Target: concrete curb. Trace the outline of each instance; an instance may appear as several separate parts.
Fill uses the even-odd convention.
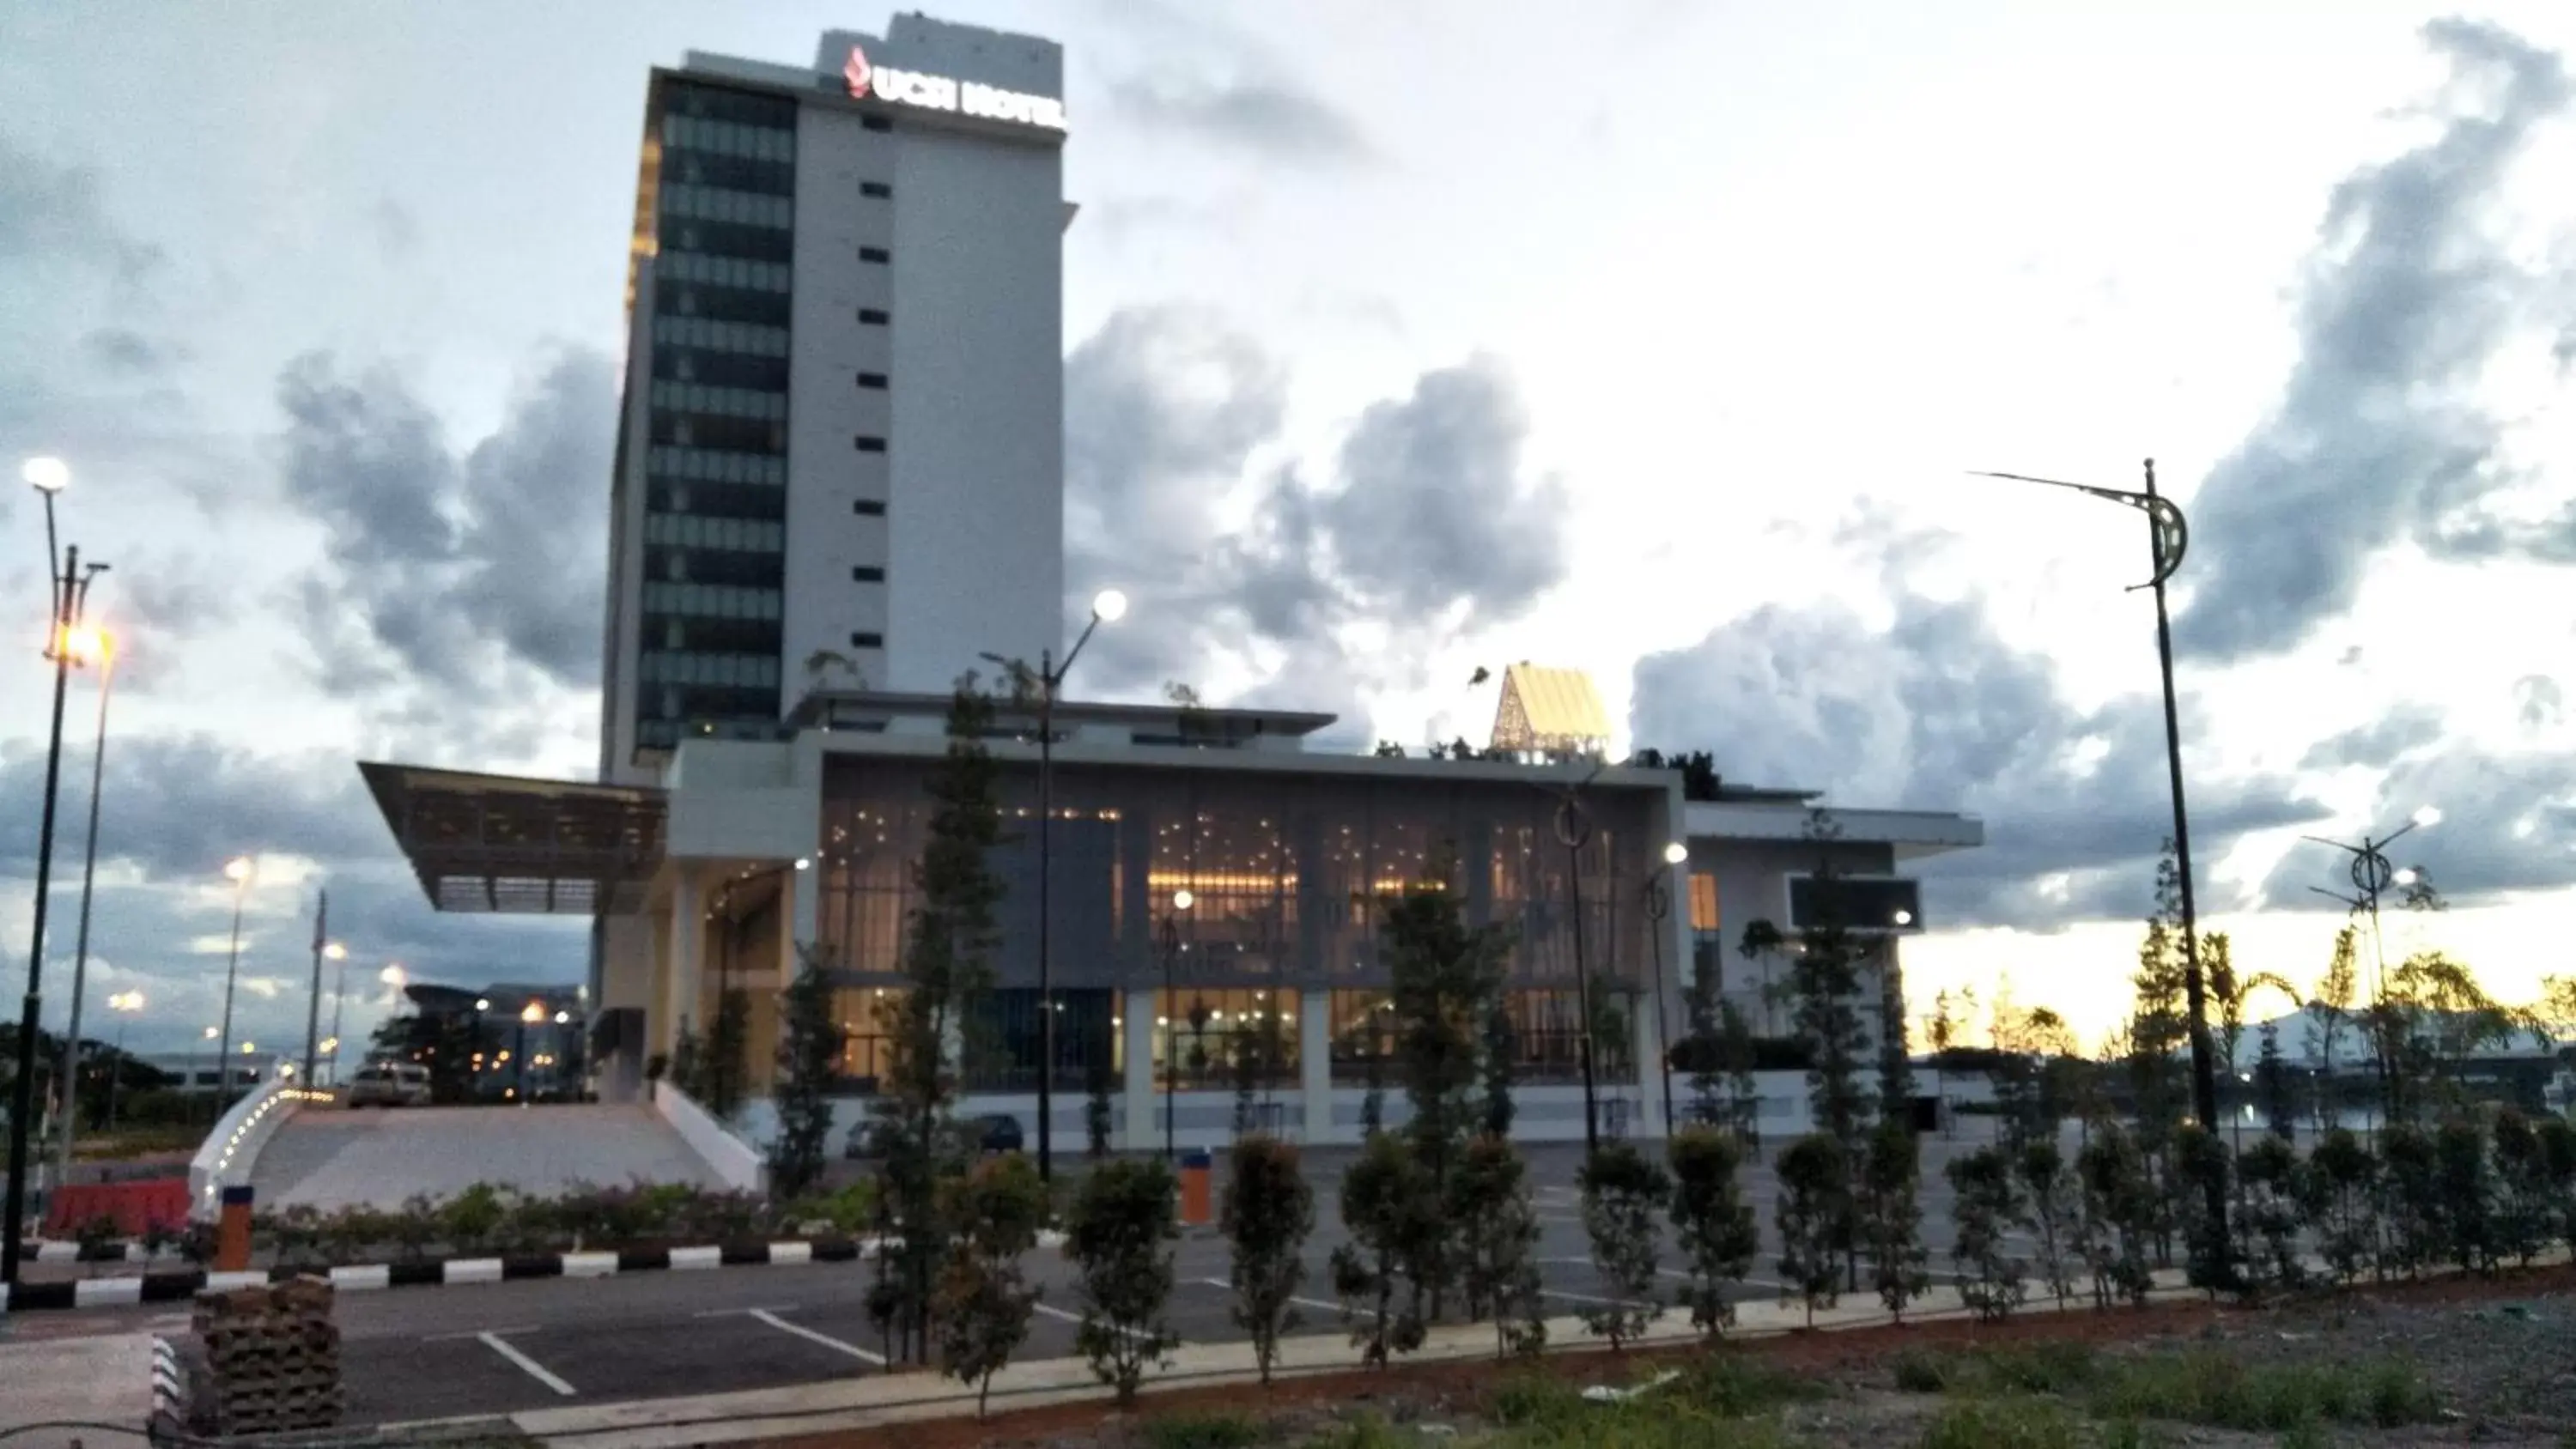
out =
[[[857,1262],[877,1255],[885,1240],[844,1238],[758,1241],[665,1248],[606,1250],[509,1256],[459,1256],[411,1262],[335,1266],[321,1273],[343,1292],[566,1277],[594,1278],[641,1272]],[[238,1272],[214,1272],[198,1269],[10,1286],[4,1312],[124,1306],[140,1303],[186,1301],[203,1289],[225,1289],[288,1280],[314,1271],[282,1266]],[[1051,1230],[1041,1235],[1040,1248],[1061,1247],[1063,1235]],[[44,1261],[70,1261],[71,1255],[21,1255]]]

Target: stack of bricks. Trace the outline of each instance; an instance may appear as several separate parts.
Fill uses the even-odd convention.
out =
[[[338,1426],[342,1412],[339,1333],[333,1318],[333,1289],[327,1280],[305,1277],[278,1284],[198,1294],[193,1315],[193,1329],[204,1349],[211,1382],[212,1433],[224,1436],[278,1433]]]

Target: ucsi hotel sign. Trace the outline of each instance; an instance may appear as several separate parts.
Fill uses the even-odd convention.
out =
[[[843,72],[852,99],[875,97],[893,103],[1062,132],[1067,128],[1062,100],[1032,95],[956,78],[871,65],[860,46],[853,45]]]

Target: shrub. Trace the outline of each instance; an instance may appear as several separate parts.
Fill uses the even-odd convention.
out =
[[[122,1241],[124,1234],[116,1217],[110,1213],[95,1213],[79,1221],[74,1228],[74,1238],[84,1258],[95,1258],[103,1255],[108,1248]]]
[[[1220,1212],[1220,1225],[1231,1246],[1230,1285],[1235,1296],[1233,1318],[1252,1340],[1262,1382],[1269,1383],[1280,1336],[1300,1321],[1292,1301],[1304,1277],[1303,1245],[1314,1225],[1313,1192],[1303,1175],[1298,1148],[1263,1133],[1237,1139]]]
[[[2134,1139],[2116,1123],[2098,1123],[2078,1157],[2078,1175],[2083,1189],[2078,1248],[2092,1278],[2097,1308],[2107,1308],[2118,1295],[2143,1305],[2153,1281],[2145,1259],[2145,1242],[2156,1215],[2153,1187]]]
[[[2075,1287],[2081,1190],[2053,1137],[2038,1137],[2024,1144],[2014,1166],[2024,1207],[2023,1216],[2038,1244],[2032,1266],[2038,1268],[2042,1284],[2052,1293],[2061,1309]]]
[[[1141,1426],[1143,1443],[1150,1449],[1246,1449],[1261,1442],[1263,1434],[1260,1424],[1245,1416],[1224,1414],[1178,1414],[1145,1420]]]
[[[485,1251],[500,1232],[509,1211],[499,1189],[489,1183],[477,1182],[440,1207],[440,1232],[448,1243],[461,1254]]]
[[[2380,1137],[2382,1221],[2386,1224],[2381,1261],[2383,1270],[2415,1274],[2443,1259],[2448,1249],[2438,1160],[2432,1138],[2411,1124],[2399,1123],[2388,1126]]]
[[[1818,1308],[1831,1308],[1838,1300],[1843,1264],[1841,1256],[1851,1191],[1848,1160],[1839,1142],[1831,1136],[1813,1133],[1792,1144],[1781,1154],[1776,1167],[1780,1187],[1774,1215],[1783,1246],[1779,1265],[1785,1289],[1795,1291],[1804,1303],[1809,1327]]]
[[[1614,1352],[1643,1334],[1657,1312],[1657,1211],[1671,1196],[1671,1180],[1664,1170],[1626,1142],[1613,1142],[1595,1151],[1579,1172],[1583,1219],[1605,1298],[1612,1301],[1584,1307],[1581,1316],[1589,1330],[1609,1339]]]
[[[1070,1215],[1065,1252],[1076,1266],[1083,1307],[1075,1343],[1102,1381],[1115,1387],[1120,1405],[1131,1405],[1146,1368],[1159,1363],[1175,1341],[1161,1318],[1173,1286],[1172,1258],[1166,1244],[1175,1236],[1175,1183],[1170,1167],[1158,1159],[1103,1163],[1086,1174]]]
[[[1681,1129],[1668,1144],[1674,1186],[1670,1209],[1678,1249],[1687,1278],[1683,1293],[1693,1324],[1711,1339],[1718,1336],[1735,1321],[1726,1285],[1740,1283],[1750,1272],[1760,1246],[1754,1209],[1745,1201],[1739,1178],[1743,1150],[1739,1138],[1714,1128],[1701,1126]]]
[[[1858,1227],[1873,1286],[1893,1317],[1901,1323],[1904,1306],[1925,1291],[1930,1281],[1924,1266],[1928,1256],[1921,1240],[1918,1189],[1920,1172],[1918,1146],[1910,1126],[1902,1121],[1882,1121],[1870,1135],[1861,1164]]]
[[[2366,1145],[2351,1131],[2336,1127],[2317,1144],[2297,1180],[2303,1218],[2336,1280],[2347,1284],[2379,1259],[2381,1244],[2379,1164]]]
[[[1463,1282],[1472,1315],[1491,1315],[1496,1327],[1497,1353],[1536,1352],[1545,1345],[1546,1330],[1540,1307],[1541,1282],[1536,1257],[1541,1231],[1526,1188],[1526,1165],[1508,1139],[1487,1133],[1469,1143],[1451,1183],[1451,1212],[1464,1241]]]
[[[2173,1153],[2178,1200],[2166,1204],[2168,1211],[2178,1214],[2186,1249],[2186,1281],[2212,1294],[2241,1291],[2245,1286],[2237,1268],[2237,1258],[2227,1222],[2212,1223],[2204,1205],[2213,1197],[2232,1202],[2233,1163],[2225,1140],[2199,1125],[2186,1125],[2175,1131]]]
[[[934,1314],[940,1329],[943,1372],[977,1389],[977,1417],[983,1417],[992,1377],[1024,1341],[1038,1291],[1025,1286],[1019,1259],[1033,1246],[1049,1212],[1047,1192],[1027,1157],[1015,1154],[984,1160],[949,1186],[945,1215],[953,1235],[936,1290]]]
[[[1925,1449],[2071,1449],[2083,1442],[2077,1421],[2064,1409],[2045,1400],[2022,1398],[1964,1400],[1945,1407],[1926,1430],[1921,1441]]]
[[[2256,1432],[2280,1432],[2322,1422],[2394,1427],[2438,1418],[2439,1399],[2413,1367],[2394,1359],[2361,1364],[2339,1362],[2281,1365],[2253,1364],[2224,1352],[2204,1351],[2153,1355],[2124,1362],[2105,1376],[2094,1398],[2095,1412],[2110,1417],[2165,1419]]]
[[[2007,1149],[1997,1144],[1952,1159],[1944,1173],[1952,1188],[1955,1241],[1952,1256],[1960,1274],[1959,1289],[1964,1304],[1984,1320],[2005,1320],[2024,1300],[2023,1262],[2007,1252],[2005,1234],[2022,1215],[2022,1197]]]
[[[2485,1134],[2473,1120],[2455,1120],[2440,1127],[2434,1138],[2440,1211],[2450,1256],[2464,1270],[2490,1272],[2496,1265],[2494,1206],[2495,1183],[2488,1169]]]
[[[1341,1216],[1350,1240],[1336,1248],[1331,1258],[1334,1286],[1355,1346],[1362,1348],[1363,1363],[1383,1367],[1393,1352],[1409,1352],[1421,1343],[1425,1331],[1417,1303],[1398,1310],[1393,1300],[1409,1247],[1423,1229],[1426,1177],[1405,1144],[1392,1135],[1380,1133],[1369,1136],[1360,1156],[1345,1173],[1340,1200]]]
[[[2236,1205],[2237,1254],[2248,1286],[2294,1290],[2304,1285],[2306,1270],[2299,1251],[2302,1219],[2297,1197],[2300,1165],[2289,1141],[2267,1134],[2238,1154],[2240,1190]]]
[[[2556,1235],[2558,1211],[2539,1135],[2527,1117],[2509,1108],[2496,1115],[2492,1134],[2494,1165],[2494,1238],[2496,1255],[2527,1266]]]
[[[2571,1252],[2576,1252],[2576,1126],[2563,1117],[2552,1116],[2542,1120],[2538,1128],[2538,1148],[2542,1162],[2542,1169],[2558,1217],[2555,1232],[2564,1239]]]
[[[1815,1382],[1734,1352],[1717,1351],[1701,1354],[1684,1367],[1681,1378],[1660,1393],[1660,1397],[1687,1406],[1701,1414],[1719,1418],[1743,1418],[1767,1413],[1781,1406],[1823,1397],[1827,1389]]]

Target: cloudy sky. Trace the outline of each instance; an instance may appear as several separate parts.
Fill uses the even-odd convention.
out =
[[[2550,0],[2455,13],[2418,4],[1440,5],[956,4],[941,15],[1059,37],[1068,47],[1068,582],[1127,586],[1138,609],[1087,661],[1087,693],[1144,696],[1179,678],[1216,697],[1336,708],[1352,743],[1483,734],[1494,701],[1464,685],[1475,666],[1524,659],[1589,669],[1633,744],[1713,751],[1728,778],[1984,816],[1990,848],[1931,868],[1934,932],[1908,951],[1915,993],[1998,977],[2097,1031],[2116,1014],[2168,809],[2141,523],[2109,504],[1963,476],[1981,467],[2134,486],[2145,456],[2194,520],[2175,627],[2205,909],[2247,962],[2312,980],[2336,923],[2334,855],[2295,839],[2445,815],[2405,844],[2457,903],[2435,935],[2510,994],[2576,964],[2576,487],[2576,201],[2576,12]],[[362,756],[578,776],[595,761],[598,598],[625,249],[646,71],[692,47],[801,63],[826,27],[881,29],[885,14],[835,4],[448,2],[433,6],[19,4],[0,12],[0,457],[66,456],[65,535],[113,564],[94,602],[129,641],[114,703],[91,991],[144,990],[134,1041],[178,1045],[214,1019],[230,917],[222,860],[255,849],[239,1037],[299,1038],[311,894],[326,883],[360,983],[392,959],[444,980],[576,979],[584,935],[575,923],[438,917],[418,899],[351,767]],[[26,940],[45,722],[39,508],[0,491],[1,579],[29,650],[0,687],[0,941]],[[71,753],[47,1015],[62,1019],[88,750]]]

